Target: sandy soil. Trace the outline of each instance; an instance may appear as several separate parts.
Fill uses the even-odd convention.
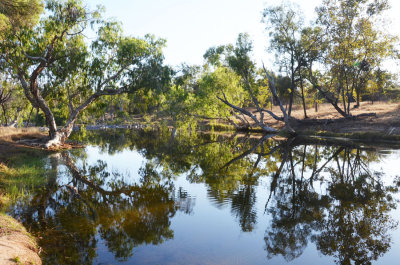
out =
[[[24,264],[29,265],[33,264],[38,265],[42,264],[41,260],[39,256],[39,250],[34,239],[28,234],[23,226],[11,217],[1,214],[0,215],[0,264],[5,265]]]

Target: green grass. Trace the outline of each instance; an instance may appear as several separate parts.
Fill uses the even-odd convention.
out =
[[[19,265],[22,264],[23,264],[20,258],[18,257],[20,256],[16,256],[16,257],[12,259],[12,261]]]
[[[4,210],[12,203],[18,200],[23,200],[29,198],[33,191],[46,183],[48,171],[45,167],[45,160],[41,157],[37,157],[25,155],[21,155],[16,157],[12,157],[6,164],[0,164],[0,209]]]

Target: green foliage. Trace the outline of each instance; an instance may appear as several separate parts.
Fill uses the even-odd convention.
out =
[[[135,94],[132,98],[120,97],[110,105],[99,104],[99,108],[95,107],[90,109],[91,115],[99,117],[104,110],[113,111],[112,115],[128,110],[128,106],[135,105],[135,111],[145,112],[161,104],[164,99],[161,95],[166,91],[170,83],[172,69],[164,64],[162,51],[166,41],[150,35],[140,38],[124,36],[121,25],[114,21],[101,19],[101,9],[91,11],[87,10],[82,1],[74,0],[59,1],[49,0],[45,4],[46,12],[36,27],[25,27],[18,31],[12,28],[1,32],[1,37],[6,40],[0,45],[0,51],[5,60],[2,69],[16,76],[23,86],[28,79],[33,90],[24,86],[24,91],[32,105],[41,109],[51,130],[55,129],[53,123],[61,125],[68,123],[74,123],[78,114],[84,110],[95,100],[106,95],[113,96],[123,93]],[[97,35],[91,43],[86,40],[83,31],[88,30],[90,25]],[[40,97],[44,99],[46,104],[41,103]],[[29,92],[37,89],[38,93]],[[83,120],[89,120],[87,115]]]
[[[199,88],[195,96],[195,108],[205,116],[214,117],[230,117],[230,107],[220,101],[216,100],[216,96],[223,97],[224,93],[228,100],[234,104],[241,105],[248,95],[244,89],[239,75],[236,72],[229,68],[221,66],[217,68],[212,72],[206,72],[199,82]]]
[[[206,63],[203,67],[201,75],[198,68],[191,68],[186,67],[184,74],[178,77],[176,81],[178,86],[173,87],[171,97],[167,96],[167,102],[172,102],[171,106],[174,108],[173,113],[182,113],[193,118],[207,119],[221,118],[232,122],[232,113],[236,111],[220,100],[223,99],[234,105],[241,107],[248,107],[255,103],[254,100],[258,100],[262,107],[269,106],[270,102],[270,95],[266,79],[261,76],[261,72],[257,70],[254,62],[251,56],[253,45],[248,35],[243,33],[238,36],[236,44],[209,48],[204,55]]]
[[[361,93],[366,90],[368,80],[373,77],[373,70],[379,68],[383,60],[393,55],[394,48],[394,44],[398,39],[388,34],[383,30],[379,20],[384,14],[383,12],[388,9],[387,1],[353,1],[325,0],[322,6],[317,9],[318,19],[318,23],[326,33],[322,41],[326,44],[327,50],[323,57],[323,61],[327,68],[327,74],[331,77],[328,81],[331,85],[326,84],[330,91],[343,101],[343,107],[346,113],[350,113],[349,105],[352,99],[354,93],[358,104],[359,102]]]
[[[1,111],[0,120],[0,124],[7,126],[8,125],[16,125],[21,126],[23,121],[28,119],[30,113],[30,109],[28,103],[25,98],[18,84],[14,82],[14,80],[4,77],[4,75],[1,75],[0,80],[2,80],[0,87],[0,101]]]
[[[11,28],[18,29],[24,26],[31,27],[38,22],[39,16],[43,10],[43,5],[41,0],[0,0],[0,31],[7,30]]]

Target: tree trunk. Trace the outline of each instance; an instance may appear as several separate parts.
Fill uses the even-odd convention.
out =
[[[292,53],[291,58],[291,88],[290,86],[291,92],[290,90],[289,104],[288,113],[287,113],[290,118],[291,115],[292,108],[294,96],[295,85],[295,81],[294,78],[295,78],[294,61],[294,56]]]
[[[314,100],[314,104],[315,112],[318,112],[318,104],[317,99],[315,94]]]
[[[78,107],[75,110],[71,110],[70,115],[64,127],[58,130],[50,131],[50,137],[49,141],[45,144],[45,148],[49,148],[62,146],[65,142],[72,132],[74,124],[77,119],[79,114],[98,98],[105,95],[115,95],[120,94],[125,92],[122,90],[103,90],[105,91],[100,91],[93,94],[83,103]],[[52,118],[55,126],[55,121],[51,111],[52,110],[48,109],[52,116],[48,118]]]
[[[293,103],[294,91],[292,90],[290,94],[288,108],[288,115],[290,118],[291,114],[292,108]]]
[[[62,146],[65,142],[66,138],[67,138],[63,132],[59,131],[56,132],[52,134],[54,135],[45,143],[44,147],[48,149],[53,147],[57,147]]]
[[[64,126],[62,129],[57,130],[49,140],[45,143],[44,147],[48,149],[51,148],[55,148],[63,146],[70,135],[72,133],[73,129],[74,122]]]
[[[308,118],[306,110],[306,106],[304,92],[303,80],[301,78],[300,82],[302,97],[303,108],[304,114],[304,119],[307,119]]]
[[[3,113],[5,124],[3,125],[7,126],[8,125],[7,112],[3,104],[2,107]]]
[[[360,88],[356,87],[355,91],[356,89],[356,107],[360,107]]]
[[[283,115],[283,120],[285,124],[286,129],[288,130],[289,134],[293,135],[297,135],[296,134],[295,130],[291,127],[290,122],[289,116],[283,106],[277,94],[276,85],[275,87],[275,82],[274,78],[270,75],[269,74],[264,65],[263,64],[263,69],[268,79],[269,85],[270,90],[273,95],[275,99],[279,104],[281,111]]]
[[[314,84],[314,86],[324,97],[338,112],[340,114],[344,117],[346,118],[351,116],[351,115],[347,113],[340,108],[337,103],[338,101],[338,99],[332,97],[329,93],[330,92],[325,92],[321,87],[316,84]]]

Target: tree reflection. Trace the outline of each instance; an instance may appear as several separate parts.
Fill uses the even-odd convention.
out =
[[[141,151],[151,164],[162,165],[164,174],[170,176],[185,173],[189,181],[207,184],[209,198],[218,208],[230,204],[232,214],[237,220],[243,232],[251,232],[257,223],[257,197],[256,189],[260,179],[270,178],[270,192],[265,211],[271,216],[271,224],[265,234],[265,248],[270,258],[281,254],[286,260],[293,260],[301,255],[309,242],[314,242],[321,253],[335,258],[338,264],[368,264],[388,251],[390,244],[390,231],[398,225],[388,214],[396,207],[391,195],[397,191],[397,186],[383,183],[380,172],[370,172],[369,163],[378,160],[377,152],[347,142],[338,145],[309,139],[305,142],[294,138],[287,141],[269,139],[268,135],[258,139],[234,135],[228,138],[215,135],[192,135],[188,137],[181,135],[174,137],[164,131],[157,137],[146,131],[146,134],[131,134],[124,136],[130,147]]]
[[[258,138],[236,135],[228,137],[219,135],[173,134],[167,131],[122,131],[88,132],[87,141],[100,147],[102,152],[113,154],[126,149],[136,150],[146,159],[139,172],[140,178],[137,183],[130,183],[128,177],[109,170],[106,161],[88,164],[84,150],[76,150],[50,158],[49,166],[53,168],[54,176],[49,178],[47,186],[33,197],[30,204],[14,210],[32,230],[41,237],[40,244],[46,250],[45,261],[50,264],[92,264],[100,239],[119,260],[125,260],[131,256],[135,248],[144,244],[160,244],[174,237],[174,232],[171,228],[171,218],[179,211],[192,215],[194,201],[186,191],[174,186],[175,178],[183,174],[190,183],[203,183],[206,187],[210,203],[219,208],[228,207],[243,232],[252,232],[256,226],[267,225],[258,221],[260,213],[256,205],[260,198],[257,189],[261,182],[267,182],[270,188],[265,209],[271,220],[264,234],[265,250],[269,259],[281,254],[288,262],[302,255],[309,242],[314,243],[321,254],[334,257],[338,264],[369,264],[387,252],[391,243],[390,231],[398,226],[389,213],[396,207],[392,195],[397,192],[397,185],[384,183],[381,172],[371,172],[369,163],[380,160],[376,150],[346,143],[339,145],[327,142],[272,139],[270,135]]]
[[[162,179],[147,175],[148,171],[141,171],[141,178],[139,183],[130,184],[124,181],[124,177],[116,172],[109,172],[105,161],[98,161],[93,165],[88,165],[85,161],[79,169],[70,153],[64,153],[51,158],[51,164],[55,173],[60,175],[50,178],[47,186],[33,197],[29,205],[24,205],[16,210],[15,215],[19,215],[25,225],[40,238],[39,244],[46,252],[42,255],[46,264],[92,264],[100,238],[118,260],[125,260],[131,256],[135,247],[144,244],[152,244],[156,245],[173,238],[174,234],[170,226],[172,217],[179,211],[191,213],[194,202],[183,189],[176,190],[172,182],[167,179]]]
[[[388,251],[390,247],[390,231],[396,227],[397,223],[390,217],[389,212],[396,207],[391,194],[398,191],[396,186],[384,185],[379,172],[369,172],[368,161],[376,159],[375,153],[351,147],[322,147],[314,146],[314,155],[308,155],[295,147],[290,150],[289,160],[286,164],[287,174],[281,174],[281,178],[276,188],[275,203],[269,206],[268,210],[272,218],[271,228],[267,230],[265,238],[267,252],[269,258],[278,255],[284,256],[286,260],[292,260],[300,256],[309,241],[315,242],[317,248],[322,254],[335,257],[337,264],[369,264]],[[320,192],[313,188],[318,181]]]

